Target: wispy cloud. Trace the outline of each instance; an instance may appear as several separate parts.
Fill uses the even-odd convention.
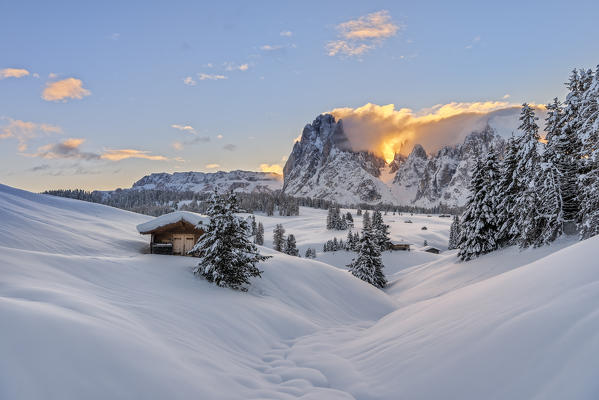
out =
[[[27,69],[11,68],[0,69],[0,81],[1,79],[12,78],[21,78],[29,75],[30,73]]]
[[[62,129],[59,127],[54,125],[43,123],[36,123],[28,121],[17,120],[3,116],[0,120],[9,122],[3,126],[0,126],[0,139],[16,138],[18,145],[18,150],[22,152],[26,150],[28,145],[28,141],[38,137],[50,134],[58,134],[62,133]]]
[[[465,45],[465,49],[471,50],[469,49],[471,49],[480,42],[481,38],[480,36],[477,36],[472,39],[471,43],[466,46]]]
[[[91,94],[91,92],[84,88],[81,80],[72,77],[63,80],[47,83],[45,88],[42,94],[42,98],[47,101],[66,101],[67,98],[76,99],[80,99]]]
[[[194,145],[198,143],[205,143],[210,142],[210,138],[206,136],[196,136],[191,139],[192,140],[180,141],[176,141],[172,142],[171,146],[176,150],[182,150],[186,147]]]
[[[30,171],[34,172],[46,170],[50,168],[51,168],[49,164],[42,164],[33,167],[27,170]]]
[[[290,37],[294,34],[292,32],[287,30],[288,31],[282,31],[280,32],[280,36],[286,37]]]
[[[121,35],[119,34],[121,33],[114,33],[110,35],[110,39],[114,40],[115,41],[119,40]]]
[[[283,45],[271,45],[267,44],[260,47],[261,50],[266,51],[275,51],[283,49],[287,46]]]
[[[80,146],[84,143],[85,139],[79,138],[70,138],[57,143],[49,144],[39,147],[36,153],[28,154],[24,154],[31,157],[37,157],[45,159],[74,159],[93,160],[97,160],[101,158],[100,154],[81,151]]]
[[[196,132],[194,128],[190,125],[184,125],[176,124],[172,124],[171,127],[175,129],[193,134],[197,133]]]
[[[234,144],[227,144],[223,146],[223,149],[230,151],[232,151],[236,150],[237,146]]]
[[[35,157],[46,159],[76,159],[89,161],[98,160],[119,161],[130,158],[145,159],[155,161],[168,161],[167,157],[160,155],[153,155],[148,151],[132,149],[107,149],[100,153],[82,151],[81,146],[86,140],[82,138],[70,138],[60,142],[45,145],[38,148],[37,152],[33,153],[22,153],[24,156]]]
[[[340,24],[335,27],[338,32],[338,39],[328,42],[326,46],[329,56],[334,56],[339,55],[352,57],[357,56],[361,56],[373,49],[381,46],[384,40],[389,38],[395,36],[401,27],[393,22],[387,10],[381,10]]]
[[[194,86],[198,83],[190,76],[188,76],[183,79],[184,84],[190,86]]]
[[[264,164],[260,164],[260,170],[263,172],[267,172],[281,174],[283,173],[283,167],[279,164],[272,164],[262,163]]]
[[[206,163],[205,168],[210,169],[215,169],[220,167],[220,164],[214,163],[210,163],[212,164],[207,164]]]
[[[510,94],[506,94],[501,98],[506,99],[507,99],[511,97],[511,95]]]
[[[182,150],[184,147],[183,143],[179,141],[175,141],[170,145],[176,150]]]
[[[213,74],[199,73],[198,76],[199,80],[223,80],[227,79],[227,76],[218,74]]]
[[[218,134],[217,137],[217,139],[220,139],[218,140],[223,139],[223,135],[222,134]]]
[[[247,71],[249,68],[249,64],[246,63],[242,64],[237,64],[230,62],[226,62],[228,63],[224,63],[225,70],[228,71],[236,71],[234,70],[243,71]]]

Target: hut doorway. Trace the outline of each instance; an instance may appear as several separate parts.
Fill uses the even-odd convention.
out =
[[[197,241],[193,235],[185,234],[172,234],[173,246],[173,253],[176,254],[186,255],[190,251],[191,251]]]

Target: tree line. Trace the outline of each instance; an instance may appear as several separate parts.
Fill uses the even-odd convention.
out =
[[[596,71],[588,70],[573,70],[567,85],[568,93],[563,103],[556,97],[547,107],[547,116],[545,122],[545,138],[540,138],[538,120],[532,106],[523,103],[519,120],[518,134],[509,139],[502,158],[497,149],[491,148],[486,154],[478,156],[470,182],[470,195],[460,220],[454,219],[450,232],[449,248],[458,248],[461,260],[468,260],[506,246],[536,247],[548,244],[565,234],[578,234],[581,240],[599,234],[599,66]]]

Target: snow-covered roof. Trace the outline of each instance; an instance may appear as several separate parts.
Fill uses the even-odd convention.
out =
[[[152,231],[161,227],[183,221],[187,222],[195,226],[201,224],[205,225],[209,224],[209,217],[201,214],[185,211],[176,211],[171,213],[165,214],[155,218],[147,222],[137,225],[138,232],[145,233]]]

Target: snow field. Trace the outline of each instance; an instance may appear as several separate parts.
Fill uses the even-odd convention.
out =
[[[136,233],[135,225],[148,221],[147,217],[95,204],[28,193],[0,185],[0,399],[200,398],[221,399],[426,399],[449,398],[472,399],[596,399],[599,395],[596,373],[599,368],[599,271],[596,255],[599,237],[580,242],[564,239],[549,247],[521,251],[512,247],[466,263],[458,262],[454,250],[435,255],[420,251],[424,238],[433,246],[445,249],[450,219],[422,216],[385,216],[393,238],[415,243],[413,252],[395,252],[384,255],[389,287],[382,292],[352,277],[343,267],[350,253],[321,253],[322,242],[335,237],[346,237],[347,231],[325,231],[326,211],[302,208],[300,217],[256,217],[266,225],[264,254],[275,256],[261,265],[263,279],[254,279],[247,294],[216,287],[192,275],[193,258],[142,254],[148,241]],[[308,246],[318,249],[316,261],[289,256],[269,250],[274,224],[282,222],[288,233],[295,234],[302,254]]]

